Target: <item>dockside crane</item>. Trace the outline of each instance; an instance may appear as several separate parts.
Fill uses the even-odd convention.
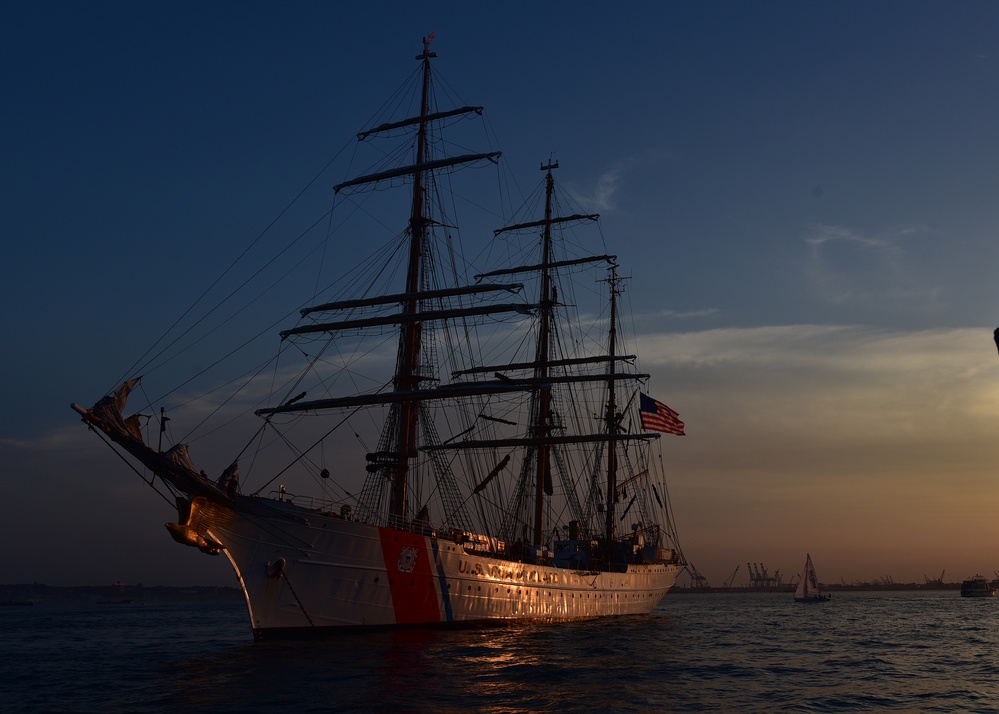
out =
[[[751,564],[747,563],[747,567],[750,572],[750,588],[756,590],[771,590],[776,588],[777,584],[777,576],[771,576],[768,570],[763,563],[755,563]]]
[[[691,580],[691,588],[708,588],[708,582],[706,578],[697,571],[696,566],[689,562],[685,567],[685,569],[690,576]]]
[[[735,569],[728,579],[724,581],[724,586],[726,589],[730,589],[737,574],[739,570],[740,566],[738,564]]]
[[[938,579],[932,579],[924,575],[924,580],[927,585],[943,585],[945,571],[944,569]]]

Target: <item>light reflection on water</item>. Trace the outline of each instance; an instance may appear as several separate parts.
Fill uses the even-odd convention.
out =
[[[517,712],[556,711],[565,712],[729,711],[986,710],[999,700],[996,618],[999,604],[995,599],[971,600],[948,592],[890,592],[837,594],[831,603],[798,606],[788,595],[670,595],[652,615],[569,623],[461,631],[413,630],[349,634],[319,641],[251,643],[245,611],[239,604],[188,606],[167,605],[4,608],[0,615],[4,636],[0,641],[0,708],[4,711],[252,711]]]

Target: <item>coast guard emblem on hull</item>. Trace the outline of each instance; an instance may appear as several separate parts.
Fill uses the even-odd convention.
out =
[[[414,547],[409,547],[403,546],[397,565],[398,570],[403,573],[410,573],[415,569],[418,550]]]

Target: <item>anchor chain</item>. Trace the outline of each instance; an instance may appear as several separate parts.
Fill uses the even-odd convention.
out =
[[[315,627],[315,626],[311,618],[308,614],[303,604],[290,581],[285,571],[282,569],[280,576],[287,584],[298,605],[302,611],[310,626]]]

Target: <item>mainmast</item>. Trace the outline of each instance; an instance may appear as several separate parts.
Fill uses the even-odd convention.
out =
[[[551,386],[544,383],[549,377],[550,344],[555,302],[552,292],[551,264],[552,260],[552,208],[554,189],[552,170],[559,167],[556,161],[541,166],[541,170],[546,171],[546,196],[542,238],[542,256],[541,289],[538,304],[539,326],[534,377],[541,386],[538,392],[534,420],[534,436],[537,440],[534,527],[534,544],[542,543],[544,526],[543,519],[544,495],[552,493],[550,466],[551,447],[547,440],[550,435]]]
[[[611,324],[611,354],[585,357],[558,358],[554,353],[556,308],[560,305],[556,290],[555,277],[560,269],[601,262],[615,266],[615,255],[599,255],[557,260],[552,227],[575,222],[594,222],[600,217],[596,214],[554,215],[555,204],[553,171],[559,164],[553,161],[540,167],[545,173],[545,206],[543,219],[510,225],[494,231],[495,236],[507,232],[541,228],[541,263],[501,269],[474,276],[477,280],[528,272],[540,275],[540,292],[537,303],[538,318],[534,361],[503,365],[483,366],[455,372],[455,376],[495,372],[500,382],[468,382],[490,388],[493,384],[520,385],[533,390],[530,424],[527,437],[501,440],[470,440],[455,442],[435,448],[475,448],[522,445],[533,449],[527,464],[533,465],[534,483],[529,482],[529,473],[525,469],[521,492],[525,497],[533,491],[533,538],[535,544],[543,544],[545,534],[544,511],[547,496],[553,496],[552,462],[559,447],[574,444],[609,442],[611,455],[608,467],[608,500],[611,504],[616,486],[616,441],[649,439],[648,434],[622,434],[617,426],[614,384],[617,380],[642,380],[650,375],[618,371],[618,367],[635,359],[634,355],[616,355],[616,318]],[[604,428],[597,434],[552,434],[557,425],[553,415],[553,386],[557,384],[580,384],[592,381],[609,382],[611,395]],[[566,372],[561,369],[604,362],[608,368],[600,373]],[[532,369],[530,377],[508,376],[503,372]],[[607,532],[613,534],[613,512],[607,515]],[[617,277],[614,272],[610,281],[616,298]],[[504,526],[507,537],[515,537],[512,528]]]
[[[415,315],[419,308],[416,296],[421,287],[421,268],[428,221],[425,212],[423,177],[428,145],[427,134],[431,69],[430,60],[438,55],[428,50],[433,38],[423,38],[424,50],[416,59],[422,62],[423,69],[420,114],[418,127],[410,225],[410,241],[406,293],[412,296],[403,303],[402,311],[403,315]],[[398,457],[392,477],[389,513],[397,519],[400,526],[404,521],[406,512],[407,485],[410,459],[416,456],[416,434],[418,421],[419,403],[413,399],[400,402],[398,425],[397,448]],[[414,320],[402,324],[394,387],[396,392],[412,392],[418,388],[422,326],[421,322]]]

